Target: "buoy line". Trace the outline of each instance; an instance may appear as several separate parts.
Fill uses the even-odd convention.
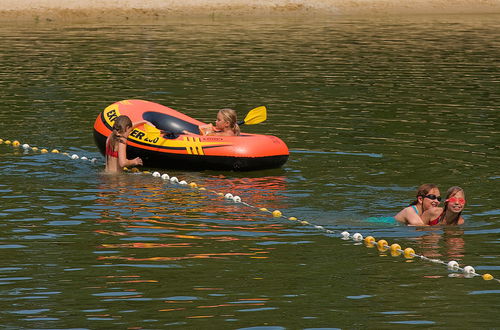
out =
[[[462,267],[454,260],[447,262],[437,259],[429,258],[423,255],[418,254],[410,247],[403,249],[397,242],[390,245],[386,240],[382,239],[377,241],[373,236],[366,236],[365,238],[359,233],[351,234],[345,230],[340,233],[341,240],[351,240],[358,243],[363,241],[366,247],[372,248],[376,247],[381,252],[389,252],[394,257],[402,255],[407,259],[419,258],[419,259],[433,263],[445,265],[451,271],[461,271],[465,278],[469,278],[480,277],[484,280],[492,280],[500,283],[500,279],[495,278],[490,273],[478,274],[472,266],[466,266]],[[212,190],[208,190],[194,182],[189,183],[174,176],[170,176],[166,173],[162,174],[156,171],[152,172],[146,170],[142,171],[135,167],[131,169],[124,168],[124,171],[134,173],[151,175],[164,181],[173,184],[185,185],[197,190],[209,192],[226,199],[269,214],[276,218],[280,218],[295,222],[304,225],[308,225],[327,234],[336,234],[336,231],[331,230],[319,225],[314,224],[308,221],[298,219],[292,216],[288,217],[284,216],[280,210],[275,210],[271,211],[266,208],[260,208],[242,201],[239,196],[228,193],[226,194]],[[0,144],[10,145],[15,148],[21,147],[26,151],[30,150],[34,152],[49,153],[48,148],[43,148],[33,147],[27,144],[22,144],[18,141],[4,140],[0,138]],[[97,158],[80,157],[79,155],[62,152],[53,148],[50,152],[56,154],[60,154],[68,157],[73,160],[79,159],[90,162],[94,164],[97,162]]]
[[[0,144],[10,145],[15,148],[21,148],[25,150],[25,152],[31,151],[38,152],[42,154],[49,153],[49,148],[45,148],[41,147],[31,146],[28,144],[21,144],[19,141],[15,140],[14,141],[6,140],[0,138]],[[57,149],[51,149],[50,153],[59,154],[66,156],[74,160],[79,159],[84,161],[88,161],[94,164],[99,160],[96,158],[89,158],[85,156],[80,157],[79,155],[75,154],[70,154],[66,152],[61,152]]]

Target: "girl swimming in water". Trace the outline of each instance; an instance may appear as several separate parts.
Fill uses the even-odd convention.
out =
[[[152,125],[152,124],[146,121],[137,122],[133,124],[128,116],[122,115],[117,117],[114,122],[112,132],[107,139],[106,144],[105,157],[106,161],[105,170],[106,173],[117,173],[122,171],[123,167],[141,165],[143,164],[142,159],[138,157],[130,160],[127,157],[126,149],[127,145],[127,138],[135,127],[145,123]]]
[[[417,189],[416,200],[412,202],[409,206],[400,211],[394,218],[398,221],[408,225],[421,226],[425,225],[425,223],[421,217],[426,210],[439,206],[441,199],[440,193],[438,187],[434,184],[423,184]]]
[[[460,225],[464,223],[464,219],[461,215],[466,203],[464,190],[461,187],[455,186],[448,188],[444,205],[444,208],[437,207],[428,209],[422,216],[423,223],[431,226],[436,225]]]

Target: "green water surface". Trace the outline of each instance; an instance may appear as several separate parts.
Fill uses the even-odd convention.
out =
[[[344,229],[413,248],[419,254],[445,261],[454,260],[500,279],[499,239],[500,225],[499,193],[500,15],[469,16],[420,16],[361,18],[246,20],[227,19],[106,23],[12,22],[0,24],[0,124],[0,138],[98,159],[95,164],[51,153],[40,154],[0,143],[0,254],[0,324],[7,329],[274,329],[396,328],[497,328],[498,324],[499,282],[466,277],[443,266],[417,259],[407,260],[338,237]],[[233,107],[241,116],[258,105],[268,106],[268,121],[243,128],[246,132],[278,135],[290,148],[290,160],[280,169],[246,173],[224,172],[167,172],[171,176],[209,188],[206,192],[168,183],[149,175],[127,174],[117,177],[102,175],[103,159],[93,142],[92,125],[99,112],[114,101],[137,98],[161,103],[203,121],[214,121],[218,108]],[[466,191],[465,225],[458,228],[412,228],[384,221],[412,201],[417,186],[428,181],[439,185],[442,196],[450,185],[461,185]],[[261,206],[324,227],[335,234],[259,211]],[[226,200],[211,191],[235,194],[254,208]]]

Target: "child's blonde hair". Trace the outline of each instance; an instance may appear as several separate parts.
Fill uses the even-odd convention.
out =
[[[230,128],[233,132],[235,136],[239,136],[240,134],[240,129],[238,124],[237,123],[237,115],[235,110],[228,108],[224,108],[220,110],[219,111],[225,121],[229,123]]]

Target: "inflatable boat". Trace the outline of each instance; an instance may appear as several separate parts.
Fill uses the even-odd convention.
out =
[[[127,148],[127,155],[129,159],[139,157],[143,160],[144,166],[166,169],[205,170],[226,170],[245,171],[276,168],[280,167],[287,161],[289,154],[286,144],[280,139],[274,136],[242,133],[238,136],[206,136],[200,135],[199,126],[206,124],[182,113],[160,104],[142,100],[124,100],[112,104],[105,108],[97,117],[94,124],[94,140],[100,151],[104,156],[106,140],[111,133],[114,120],[120,115],[127,115],[133,122],[148,121],[155,127],[145,124],[136,127],[128,137]]]

